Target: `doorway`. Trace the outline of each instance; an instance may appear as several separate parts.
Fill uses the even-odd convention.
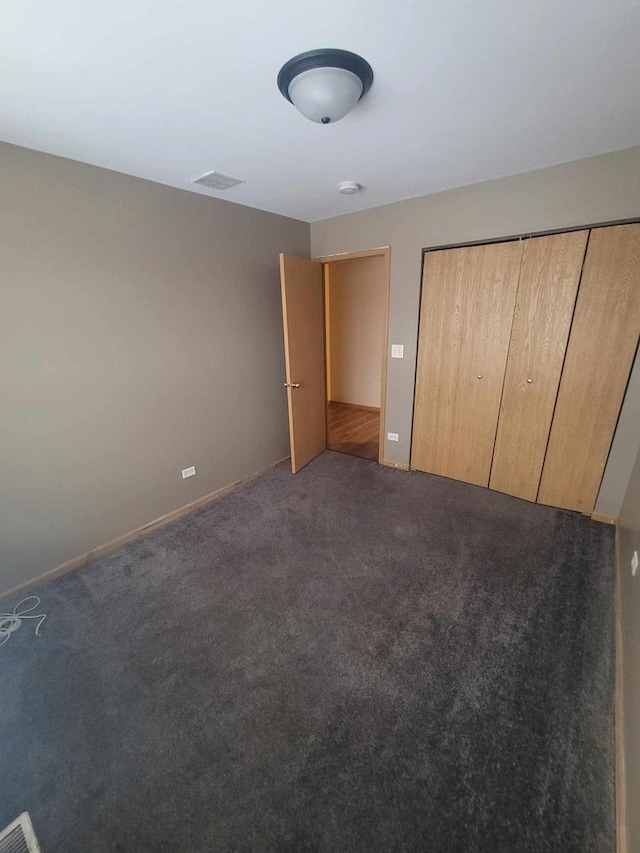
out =
[[[312,260],[281,254],[280,262],[287,399],[292,473],[297,472],[328,447],[343,452],[383,462],[387,349],[390,249],[380,248],[349,254],[317,258]]]
[[[384,390],[386,374],[386,352],[388,300],[388,264],[386,254],[368,254],[324,261],[326,415],[328,449],[376,461],[381,461]]]

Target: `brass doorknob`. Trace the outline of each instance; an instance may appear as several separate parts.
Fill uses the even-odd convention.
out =
[[[283,387],[298,388],[300,387],[300,383],[289,383],[285,382]]]

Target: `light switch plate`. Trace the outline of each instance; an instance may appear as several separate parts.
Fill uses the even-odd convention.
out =
[[[395,441],[395,442],[399,441],[399,435],[396,433],[389,432],[387,435],[388,440],[391,441]]]
[[[404,356],[404,345],[398,344],[392,344],[391,349],[391,358],[397,358],[402,359]]]
[[[195,466],[191,466],[187,468],[182,470],[182,478],[185,479],[193,476],[196,474],[196,470]]]

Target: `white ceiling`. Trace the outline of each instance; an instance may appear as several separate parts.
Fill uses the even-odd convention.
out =
[[[240,0],[55,0],[4,0],[0,6],[0,139],[185,189],[312,221],[351,211],[640,144],[640,0]],[[360,53],[371,63],[376,77],[371,91],[351,114],[335,125],[316,125],[303,118],[280,94],[276,86],[277,71],[291,55],[317,47],[341,47]],[[191,179],[213,169],[246,179],[246,183],[223,193],[192,186]],[[336,194],[338,182],[358,180],[365,189],[352,198]]]

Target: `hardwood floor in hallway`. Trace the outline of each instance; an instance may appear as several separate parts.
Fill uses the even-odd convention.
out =
[[[378,461],[380,417],[379,410],[372,410],[349,404],[330,401],[327,405],[327,445],[330,450],[341,452],[371,460]]]

